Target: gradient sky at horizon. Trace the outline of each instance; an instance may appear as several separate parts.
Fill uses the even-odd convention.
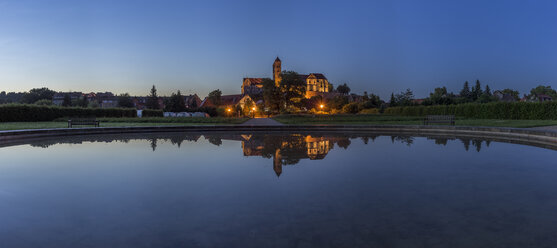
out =
[[[399,0],[395,1],[261,1],[210,1],[0,1],[0,91],[25,91],[37,87],[47,87],[59,91],[111,91],[117,93],[129,92],[134,95],[147,95],[153,83],[163,96],[179,89],[184,94],[197,93],[202,97],[215,88],[221,89],[224,94],[240,93],[242,77],[271,77],[272,62],[278,55],[282,60],[284,69],[302,73],[323,72],[334,85],[346,82],[357,94],[366,91],[378,94],[383,98],[410,87],[417,97],[425,97],[437,86],[447,86],[450,91],[458,92],[466,80],[472,82],[478,79],[493,89],[514,88],[523,93],[540,84],[557,87],[557,1],[476,0],[434,1]]]

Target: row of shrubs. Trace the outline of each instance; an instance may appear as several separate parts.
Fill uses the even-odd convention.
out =
[[[392,107],[385,109],[384,113],[387,114],[409,116],[442,115],[454,115],[458,117],[477,119],[518,119],[541,120],[552,120],[557,119],[557,102],[545,102],[541,103],[523,102],[507,103],[499,102],[481,104],[475,103],[468,104],[450,105],[420,106]]]
[[[164,116],[164,112],[162,110],[158,110],[146,109],[142,111],[142,117],[162,117]]]
[[[90,108],[68,107],[46,106],[20,104],[9,104],[5,105],[0,105],[0,122],[22,122],[45,121],[52,121],[59,118],[68,117],[137,117],[137,113],[135,109],[127,108]]]

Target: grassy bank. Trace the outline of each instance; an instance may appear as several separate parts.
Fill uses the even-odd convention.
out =
[[[409,116],[377,115],[303,115],[282,115],[274,117],[274,119],[284,124],[331,124],[354,125],[419,125],[423,124],[423,117]],[[456,125],[465,126],[488,126],[511,127],[524,128],[557,125],[557,120],[509,120],[487,119],[474,119],[456,118]]]
[[[142,126],[172,126],[195,125],[224,125],[239,124],[245,122],[247,118],[168,118],[164,118],[155,117],[151,118],[98,118],[101,122],[101,127],[119,127]],[[0,123],[0,130],[11,130],[34,129],[66,128],[67,128],[67,120],[63,120],[44,122],[4,122]],[[89,127],[87,126],[78,126],[81,127]]]
[[[238,118],[216,117],[207,118],[187,117],[174,117],[170,118],[160,117],[145,117],[143,118],[98,118],[103,123],[163,123],[194,124],[240,124],[249,119],[247,118]]]

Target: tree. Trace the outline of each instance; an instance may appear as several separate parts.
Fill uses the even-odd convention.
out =
[[[369,94],[368,96],[367,92],[364,92],[364,95],[363,100],[364,100],[363,104],[363,108],[367,109],[372,108],[376,108],[380,107],[381,103],[381,100],[379,96],[373,94]]]
[[[121,94],[117,97],[118,105],[119,107],[126,108],[132,108],[134,107],[134,103],[133,103],[132,99],[128,93],[123,93],[125,94]]]
[[[492,93],[490,89],[489,85],[486,85],[484,93],[485,94],[491,97],[492,95]]]
[[[179,90],[175,93],[172,93],[172,94],[166,107],[167,110],[171,112],[183,112],[186,110],[184,97],[182,96],[180,91]]]
[[[306,82],[300,78],[299,74],[295,72],[291,71],[282,71],[282,79],[279,85],[280,94],[282,98],[282,102],[284,103],[285,107],[292,106],[301,105],[301,101],[304,97],[306,89]]]
[[[89,102],[86,96],[83,96],[78,99],[76,104],[78,104],[76,105],[84,108],[88,107],[89,103]]]
[[[354,102],[347,104],[342,107],[342,111],[345,113],[348,113],[355,114],[362,110],[361,109],[359,104],[355,102]]]
[[[394,93],[392,93],[390,99],[389,104],[392,108],[393,107],[397,105],[396,97],[395,99]]]
[[[362,98],[363,101],[365,102],[369,101],[369,99],[368,92],[366,91],[364,91]]]
[[[1,91],[3,92],[0,92],[0,104],[3,104],[7,102],[7,96],[5,91]]]
[[[221,99],[222,93],[219,89],[213,91],[208,94],[208,98],[211,102],[213,104],[216,106],[219,106],[221,103]]]
[[[472,100],[475,101],[479,99],[483,93],[483,90],[481,89],[481,85],[479,80],[476,80],[476,84],[475,85],[472,89]]]
[[[56,92],[45,87],[41,88],[36,88],[32,89],[28,92],[23,94],[22,98],[22,102],[31,104],[43,99],[52,100],[54,95]]]
[[[335,109],[339,110],[343,108],[345,105],[349,103],[348,98],[347,96],[338,95],[338,96],[333,97],[329,102],[328,104],[331,109]]]
[[[273,80],[269,78],[265,78],[262,80],[263,90],[263,96],[264,102],[269,111],[273,113],[277,113],[280,112],[281,108],[281,99],[280,89],[278,88]]]
[[[465,81],[463,88],[460,92],[460,97],[461,97],[467,100],[467,101],[471,101],[472,97],[471,96],[471,92],[470,90],[468,81]]]
[[[485,90],[478,100],[482,103],[486,103],[490,102],[498,100],[496,99],[498,98],[494,97],[490,89],[489,85],[486,85]]]
[[[146,103],[146,107],[149,109],[160,109],[159,99],[157,95],[157,91],[155,87],[155,85],[153,85]]]
[[[413,92],[409,89],[408,89],[404,92],[402,92],[398,94],[394,95],[394,98],[397,106],[408,106],[413,105],[413,101],[414,97]]]
[[[252,112],[255,105],[253,101],[252,101],[248,98],[244,103],[244,105],[242,111],[244,115],[245,116],[249,116]]]
[[[439,88],[435,88],[434,92],[432,92],[427,100],[427,104],[426,105],[430,104],[439,105],[449,105],[454,103],[453,96],[455,95],[451,93],[449,94],[446,88],[447,87],[437,87]]]
[[[343,85],[338,85],[336,90],[338,90],[336,91],[345,95],[348,95],[349,94],[351,90],[347,85],[345,82]]]
[[[554,99],[552,100],[557,100],[557,91],[551,88],[551,86],[546,86],[540,85],[535,88],[531,89],[530,93],[530,97],[538,99],[537,98],[538,95],[547,95]]]
[[[69,94],[65,94],[63,100],[62,106],[67,107],[71,106],[72,105],[71,100],[71,98]]]
[[[53,104],[52,100],[45,99],[41,99],[34,103],[35,105],[39,105],[48,106],[53,105]]]
[[[196,102],[197,97],[196,96],[194,100],[193,98],[190,104],[189,103],[189,108],[194,109],[198,108],[197,101]]]

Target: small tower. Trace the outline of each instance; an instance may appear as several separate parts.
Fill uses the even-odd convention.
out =
[[[282,79],[281,74],[281,60],[277,57],[274,62],[273,65],[273,79],[277,87]]]

